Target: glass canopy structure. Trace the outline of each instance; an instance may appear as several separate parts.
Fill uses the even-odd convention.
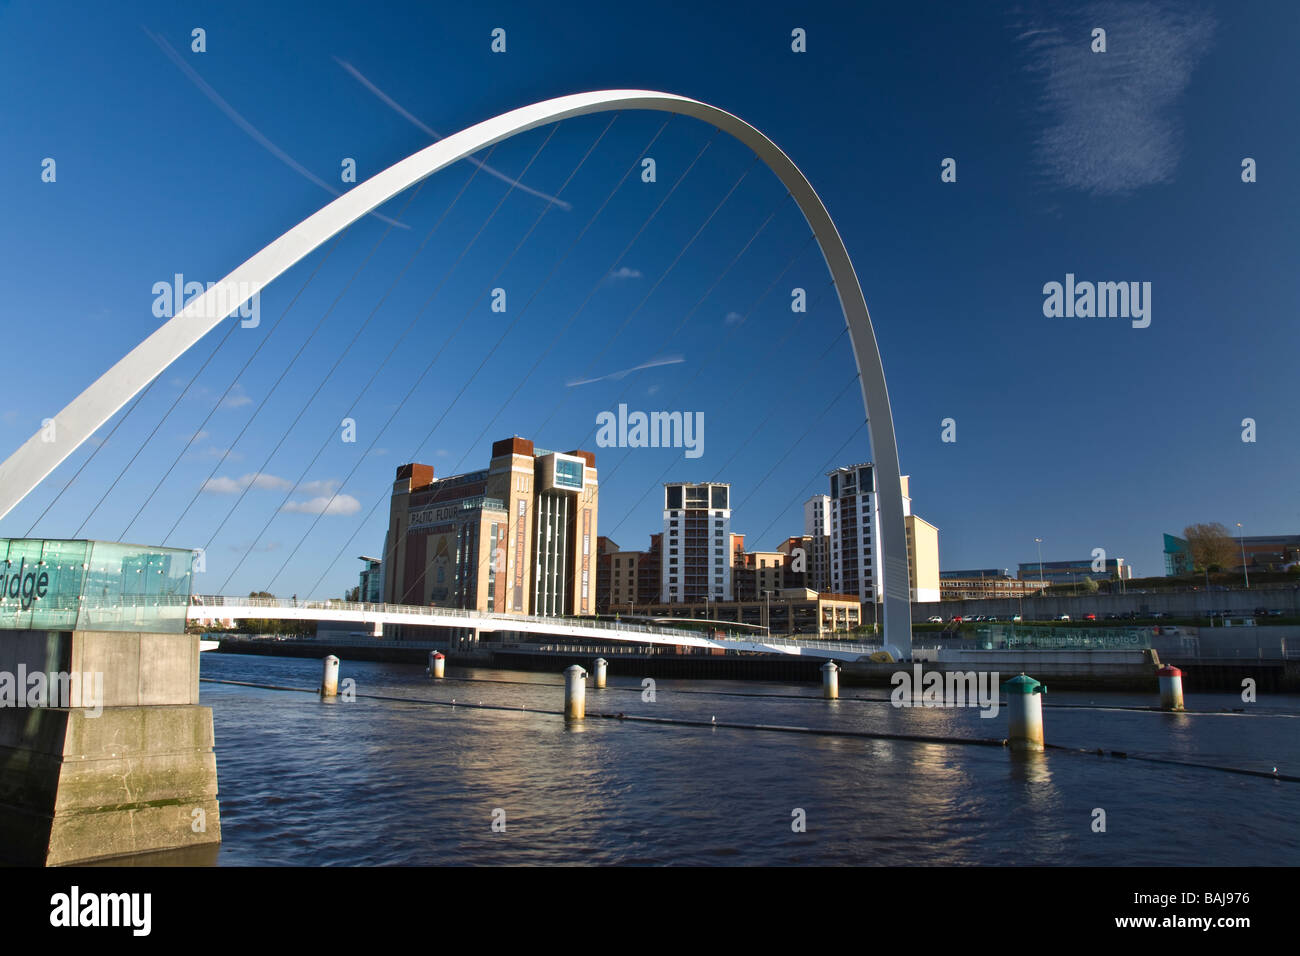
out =
[[[193,555],[192,551],[91,540],[0,539],[0,629],[67,631],[141,631],[178,634],[184,631],[191,587]]]

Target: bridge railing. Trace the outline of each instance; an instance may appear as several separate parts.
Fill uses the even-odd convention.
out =
[[[213,595],[194,595],[191,599],[191,607],[213,609],[232,606],[266,608],[270,610],[326,610],[363,616],[383,614],[416,617],[475,619],[499,625],[514,622],[523,622],[584,628],[595,630],[675,636],[698,639],[706,636],[697,631],[683,629],[663,628],[583,618],[528,615],[502,615],[470,609],[454,609],[425,606],[356,602],[345,602],[340,600],[316,601],[298,601],[282,598],[248,597]]]
[[[880,646],[843,641],[802,640],[786,637],[771,637],[760,634],[736,634],[716,636],[697,630],[669,628],[582,618],[527,615],[502,615],[476,610],[334,600],[320,601],[296,601],[290,598],[246,597],[214,595],[196,595],[191,598],[191,606],[215,610],[225,606],[255,607],[269,609],[326,610],[363,616],[381,614],[429,618],[468,618],[498,625],[522,622],[590,629],[595,632],[640,633],[683,638],[713,640],[722,643],[751,643],[836,651],[859,655],[874,653]]]

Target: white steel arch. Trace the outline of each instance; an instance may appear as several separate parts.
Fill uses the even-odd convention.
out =
[[[828,265],[845,316],[858,369],[873,456],[881,517],[879,575],[883,593],[885,642],[911,650],[910,592],[899,464],[888,395],[876,340],[860,284],[838,230],[808,180],[778,146],[754,127],[724,110],[686,97],[647,90],[607,90],[568,95],[522,107],[470,127],[425,148],[358,185],[276,239],[190,303],[126,355],[54,417],[53,433],[44,427],[0,465],[0,519],[153,379],[249,298],[347,226],[426,177],[489,146],[539,126],[586,114],[633,109],[667,112],[696,118],[742,141],[782,181],[804,215]]]

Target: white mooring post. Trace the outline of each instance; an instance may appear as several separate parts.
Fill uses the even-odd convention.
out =
[[[607,666],[608,662],[602,658],[597,658],[594,663],[594,686],[600,690],[606,687]]]
[[[565,670],[565,718],[571,720],[585,720],[585,685],[586,671],[578,665],[572,665]]]
[[[832,661],[828,661],[821,666],[823,690],[824,699],[831,700],[838,699],[838,665]]]
[[[321,698],[337,696],[340,661],[335,655],[329,655],[323,659],[323,673],[320,694]]]
[[[1161,700],[1161,709],[1167,711],[1182,711],[1184,707],[1181,670],[1171,665],[1167,665],[1157,670]]]
[[[1013,750],[1030,751],[1042,751],[1044,747],[1044,736],[1041,699],[1047,688],[1036,680],[1022,674],[1002,684],[1007,694],[1009,710],[1009,730],[1008,743]]]
[[[428,676],[438,679],[443,679],[445,670],[445,657],[441,652],[433,651],[429,655],[429,664],[426,672]]]

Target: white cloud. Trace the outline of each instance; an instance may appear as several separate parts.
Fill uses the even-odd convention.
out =
[[[344,515],[351,515],[356,513],[361,509],[361,504],[355,497],[345,494],[339,494],[332,497],[328,496],[321,496],[303,501],[289,501],[281,508],[282,512],[309,514]]]
[[[241,385],[235,384],[221,402],[221,408],[237,408],[246,406],[252,403],[252,398],[245,393]]]
[[[608,277],[612,280],[618,280],[639,278],[643,275],[640,270],[623,266],[618,269],[610,272]]]
[[[235,479],[220,476],[206,480],[201,489],[203,493],[225,495],[238,493],[242,487]]]
[[[337,490],[339,482],[335,480],[315,480],[302,483],[295,490],[304,494],[319,495],[331,495]]]
[[[1027,54],[1028,70],[1042,81],[1038,107],[1048,122],[1038,137],[1035,158],[1050,182],[1094,195],[1122,195],[1143,187],[1172,181],[1181,153],[1182,126],[1177,107],[1195,68],[1209,49],[1216,23],[1208,12],[1193,6],[1160,1],[1133,3],[1100,2],[1076,9],[1057,8],[1050,23],[1040,11],[1017,38]],[[1092,28],[1100,26],[1106,30],[1106,52],[1092,53]]]
[[[730,311],[725,315],[724,320],[725,324],[732,325],[742,322],[745,319],[743,315],[734,311]]]
[[[237,479],[221,476],[206,480],[201,490],[205,493],[214,494],[236,494],[248,487],[264,490],[289,490],[292,486],[292,482],[274,475],[262,473],[248,473]]]

